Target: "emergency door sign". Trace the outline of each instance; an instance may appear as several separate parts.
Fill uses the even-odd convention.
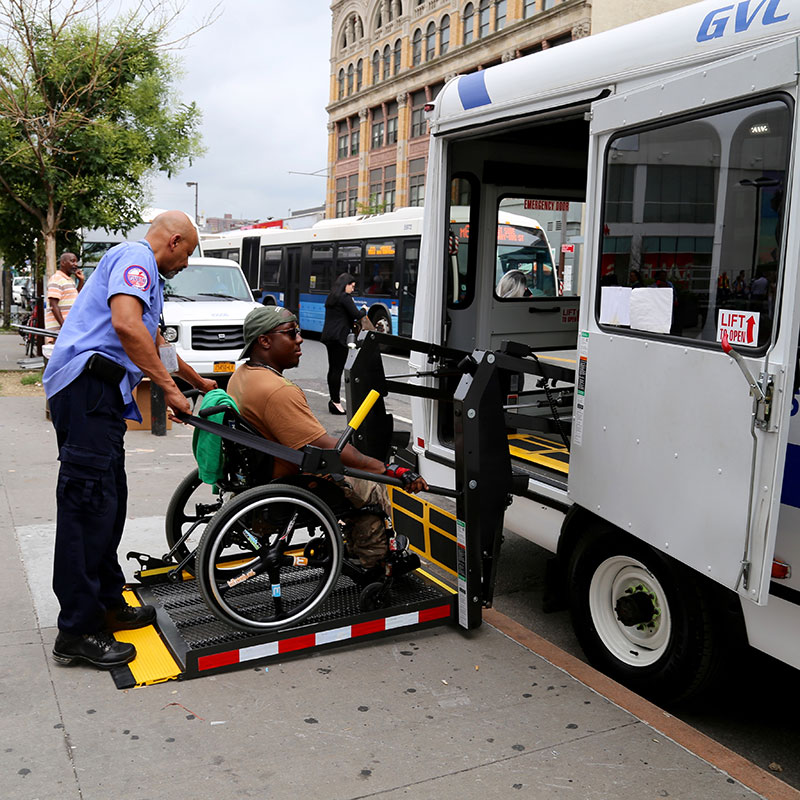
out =
[[[721,343],[723,333],[727,333],[728,341],[733,345],[756,346],[758,338],[760,313],[756,312],[729,310],[718,310],[717,341]]]

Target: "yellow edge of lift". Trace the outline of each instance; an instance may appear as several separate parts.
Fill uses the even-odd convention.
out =
[[[131,643],[136,647],[137,655],[135,659],[127,665],[131,672],[136,686],[148,685],[160,683],[177,678],[181,674],[181,669],[170,653],[153,624],[140,629],[115,632],[115,637],[118,641]],[[129,605],[136,607],[142,605],[131,590],[125,589],[124,598]]]

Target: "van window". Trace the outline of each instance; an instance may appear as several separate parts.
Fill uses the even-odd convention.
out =
[[[190,265],[172,278],[165,281],[164,294],[165,300],[203,301],[228,300],[234,299],[252,302],[253,296],[239,268],[232,266],[218,265]]]
[[[781,272],[781,244],[792,115],[788,100],[776,98],[613,137],[607,149],[600,256],[597,279],[599,284],[597,312],[600,324],[674,336],[711,344],[720,341],[724,330],[733,345],[756,348],[766,346],[774,332]],[[640,289],[662,289],[646,293]]]
[[[558,281],[548,239],[537,217],[538,212],[533,209],[530,201],[524,198],[505,198],[499,203],[497,231],[494,286],[495,297],[504,301],[513,302],[540,297],[554,297],[558,295]]]
[[[469,238],[470,226],[477,221],[478,201],[477,182],[473,176],[453,176],[450,186],[450,199],[446,273],[448,282],[447,293],[447,305],[454,308],[469,306],[474,295],[474,285],[476,269],[477,237]]]

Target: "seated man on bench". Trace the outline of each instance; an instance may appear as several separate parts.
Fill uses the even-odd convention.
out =
[[[328,449],[336,447],[337,439],[329,434],[311,411],[303,391],[283,375],[284,370],[296,367],[300,361],[302,339],[295,315],[285,308],[266,306],[250,311],[244,323],[244,348],[239,359],[249,358],[247,362],[239,367],[230,379],[228,392],[237,405],[241,416],[260,431],[265,438],[294,449],[300,449],[307,445]],[[388,541],[382,515],[365,514],[358,517],[348,532],[348,545],[351,555],[357,557],[364,568],[378,570],[382,568],[388,552]],[[394,467],[389,468],[379,460],[363,454],[348,443],[340,456],[344,466],[377,474],[390,474],[403,480],[405,491],[415,492],[425,491],[428,487],[424,479],[410,470]],[[348,500],[357,508],[368,506],[380,507],[388,517],[392,514],[385,486],[370,481],[348,477],[342,487]],[[277,479],[296,472],[296,466],[275,458],[273,478]]]

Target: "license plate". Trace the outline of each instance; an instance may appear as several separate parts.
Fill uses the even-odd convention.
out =
[[[213,371],[216,373],[231,373],[235,371],[235,362],[224,361],[226,362],[214,362]]]

